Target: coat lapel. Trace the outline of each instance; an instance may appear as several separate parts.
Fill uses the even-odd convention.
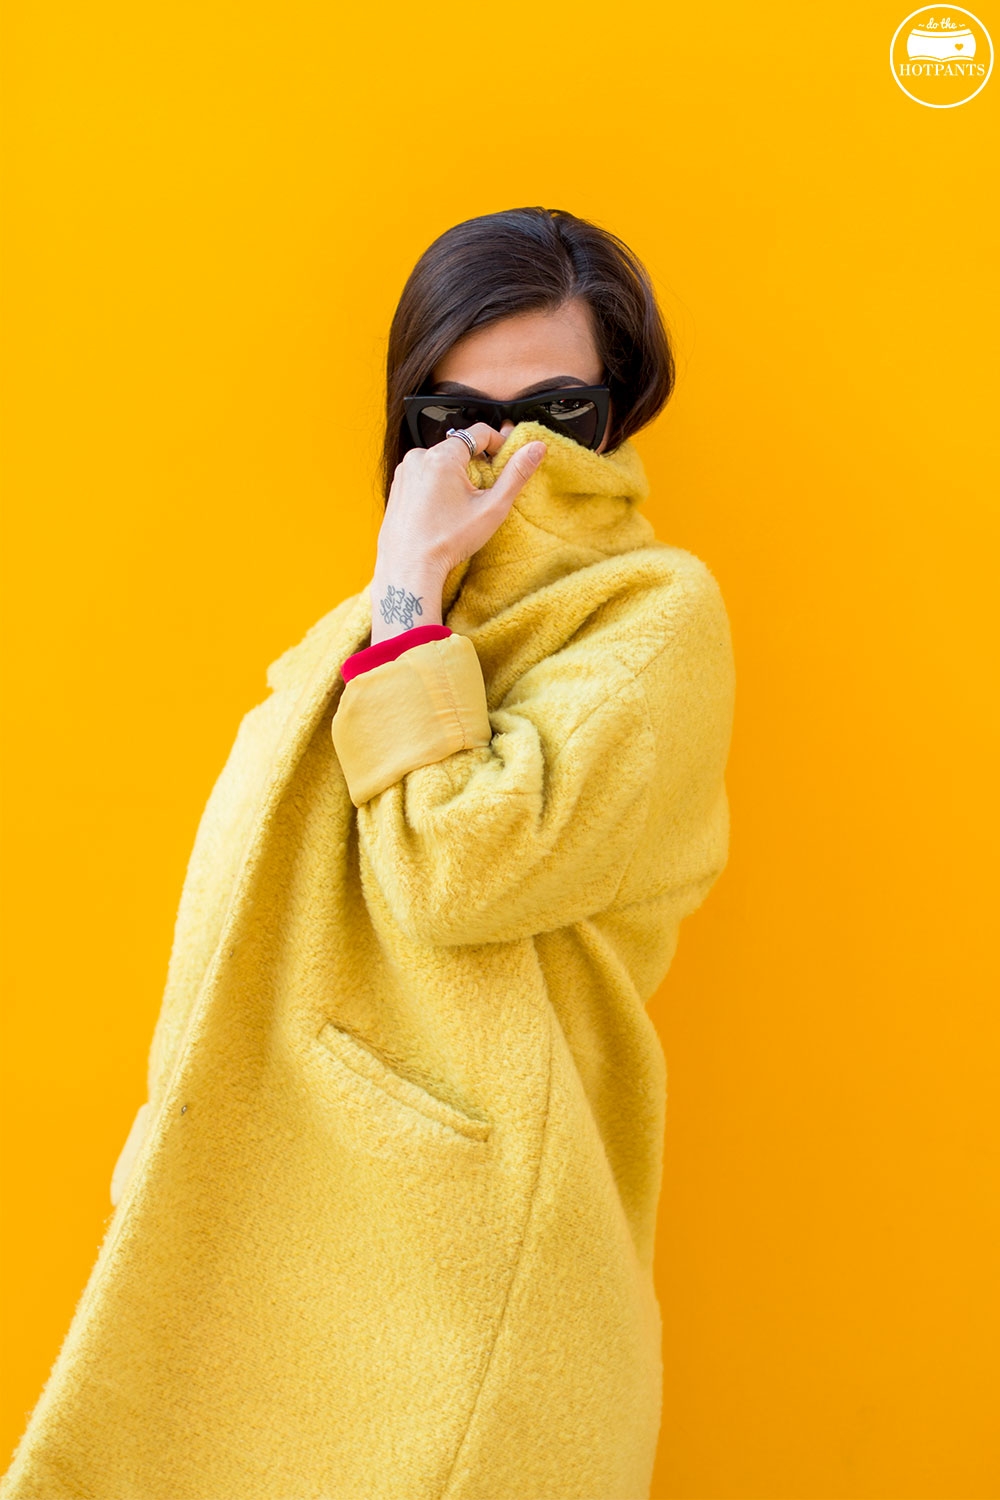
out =
[[[323,714],[333,712],[345,685],[340,670],[345,659],[367,642],[371,630],[370,597],[367,588],[344,601],[313,625],[304,637],[267,667],[267,681],[273,696],[287,699],[262,785],[254,792],[249,827],[230,887],[222,926],[203,954],[200,971],[171,974],[157,1026],[157,1039],[151,1055],[150,1097],[158,1107],[171,1088],[163,1073],[174,1076],[187,1049],[183,1044],[197,1032],[208,1011],[229,957],[238,945],[241,925],[251,915],[247,895],[267,847],[276,812],[292,781],[298,764]],[[212,862],[218,862],[217,833],[210,829],[203,843],[201,828],[185,881],[185,895],[190,888],[198,918],[203,901],[198,893],[217,875]],[[195,945],[193,932],[183,930],[186,903],[183,897],[171,966]],[[239,792],[240,768],[227,765],[219,781],[234,774]],[[167,1050],[166,1067],[160,1054],[160,1035]]]

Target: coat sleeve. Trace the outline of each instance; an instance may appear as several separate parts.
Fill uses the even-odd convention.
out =
[[[655,768],[655,744],[642,685],[612,651],[602,651],[593,636],[545,658],[515,681],[498,707],[489,711],[480,663],[471,640],[455,633],[446,640],[428,642],[352,680],[346,686],[332,724],[333,740],[355,805],[363,883],[373,882],[398,924],[413,939],[443,946],[517,940],[575,922],[610,905],[641,837]]]
[[[384,903],[404,932],[419,941],[446,946],[515,941],[571,924],[654,893],[704,890],[724,867],[729,833],[724,777],[732,722],[735,673],[727,614],[717,582],[702,562],[691,556],[674,568],[668,582],[589,622],[568,643],[516,678],[491,710],[474,644],[458,633],[414,648],[348,683],[333,720],[333,737],[355,805],[360,875],[367,900]]]

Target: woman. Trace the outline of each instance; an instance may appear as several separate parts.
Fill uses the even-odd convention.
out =
[[[682,918],[699,905],[727,862],[728,812],[724,780],[734,691],[727,615],[711,572],[695,557],[656,538],[639,508],[648,488],[631,436],[660,411],[672,389],[672,357],[646,273],[617,238],[567,213],[524,208],[477,218],[445,232],[419,260],[401,296],[389,344],[384,515],[371,587],[338,605],[268,669],[269,697],[246,716],[204,813],[184,885],[144,1102],[114,1172],[115,1213],[70,1329],[0,1491],[6,1500],[306,1500],[639,1500],[648,1493],[660,1419],[660,1320],[651,1272],[665,1110],[664,1055],[644,1005],[668,971]]]

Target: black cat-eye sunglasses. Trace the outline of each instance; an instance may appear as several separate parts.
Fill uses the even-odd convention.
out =
[[[477,422],[484,422],[498,431],[505,418],[516,424],[522,421],[534,421],[569,437],[589,449],[597,449],[606,433],[609,409],[609,387],[600,386],[577,386],[545,391],[508,403],[471,398],[436,395],[413,395],[404,397],[406,420],[414,447],[430,447],[444,440],[450,428],[467,428]]]

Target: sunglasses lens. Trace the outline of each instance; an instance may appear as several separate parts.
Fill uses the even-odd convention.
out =
[[[598,440],[599,413],[596,404],[591,400],[584,398],[561,398],[542,402],[525,413],[523,419],[536,421],[571,438],[589,448]]]
[[[471,404],[447,402],[442,400],[420,408],[417,421],[423,447],[430,447],[444,440],[449,428],[464,429],[478,421],[489,420],[489,413],[484,413],[482,408]]]

